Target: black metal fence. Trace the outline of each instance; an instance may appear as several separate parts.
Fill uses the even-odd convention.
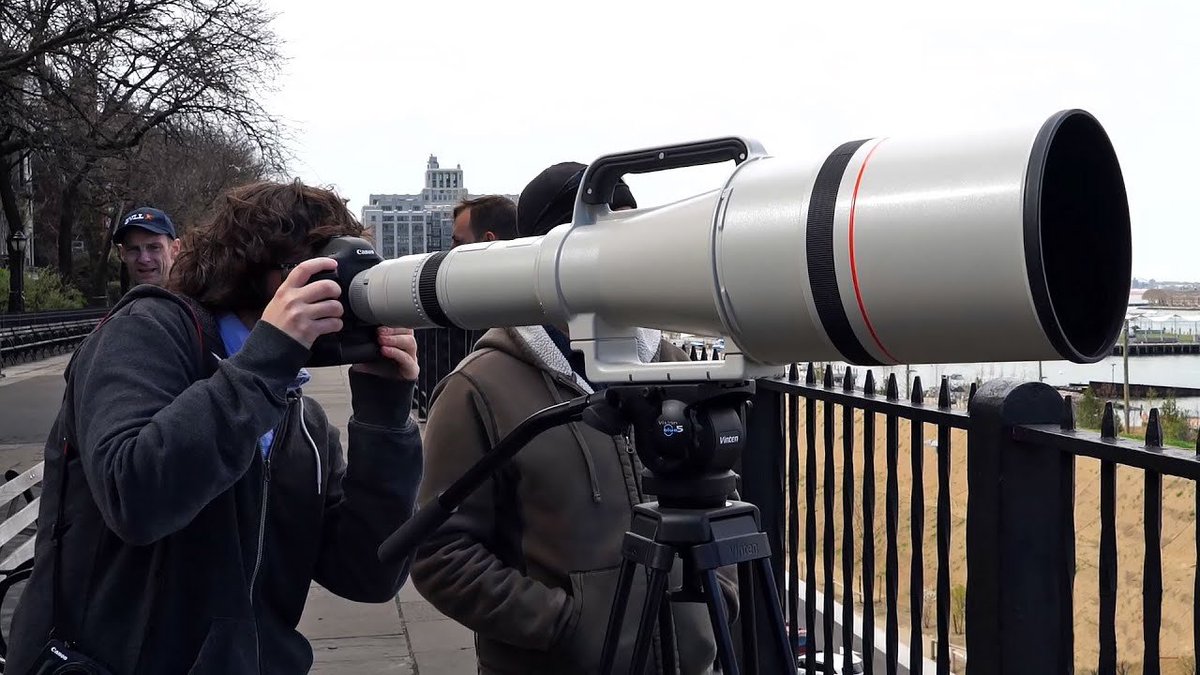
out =
[[[441,380],[456,368],[461,360],[471,353],[475,344],[485,331],[470,330],[454,328],[430,328],[415,330],[415,335],[418,345],[418,356],[420,367],[414,405],[421,420],[426,419],[431,396],[437,385]]]
[[[1096,625],[1098,650],[1094,673],[1116,674],[1120,664],[1142,662],[1141,673],[1155,675],[1161,671],[1163,476],[1200,480],[1200,455],[1164,446],[1157,410],[1151,410],[1144,444],[1117,438],[1111,403],[1106,407],[1101,431],[1076,430],[1072,402],[1046,384],[997,380],[956,393],[943,378],[935,396],[927,396],[918,377],[904,397],[894,374],[879,383],[869,370],[860,381],[849,367],[837,379],[828,367],[819,379],[811,364],[784,377],[761,379],[748,422],[750,443],[740,464],[743,497],[759,506],[774,555],[774,567],[793,640],[805,629],[813,654],[801,662],[801,673],[855,672],[853,652],[861,654],[863,672],[887,674],[922,673],[983,675],[1075,672],[1076,493],[1090,486],[1076,484],[1076,457],[1099,459],[1099,559],[1083,561],[1098,568],[1098,615],[1083,623]],[[1142,472],[1144,479],[1141,582],[1143,647],[1139,650],[1117,643],[1117,466]],[[432,390],[473,348],[482,331],[429,329],[417,331],[422,367],[417,406],[424,418]],[[1192,585],[1192,655],[1200,653],[1199,575]],[[926,563],[926,527],[933,527],[933,561]],[[795,665],[762,663],[765,672],[789,672]],[[721,358],[692,348],[693,358]],[[902,530],[901,507],[907,501],[908,522]],[[901,473],[911,481],[906,495],[901,492]],[[1173,588],[1169,592],[1182,598],[1189,589]],[[1200,511],[1199,490],[1192,515]],[[1094,672],[1089,662],[1078,672]]]
[[[1163,475],[1198,480],[1200,460],[1193,452],[1164,447],[1157,411],[1151,411],[1144,445],[1117,438],[1110,403],[1101,432],[1076,430],[1071,400],[1045,384],[999,380],[971,387],[968,409],[953,409],[951,390],[944,378],[934,400],[927,400],[918,378],[904,401],[894,374],[881,387],[869,371],[859,387],[850,368],[836,381],[829,367],[819,381],[811,364],[801,381],[797,367],[786,377],[761,380],[749,420],[750,442],[741,467],[744,497],[760,506],[793,640],[799,641],[802,627],[815,653],[801,660],[803,673],[831,672],[835,659],[841,672],[853,672],[852,650],[861,653],[864,673],[968,673],[972,675],[1075,672],[1076,492],[1076,456],[1100,459],[1099,605],[1096,673],[1118,673],[1118,660],[1143,664],[1140,673],[1159,674],[1163,595],[1161,548]],[[1144,649],[1134,655],[1116,642],[1117,557],[1116,468],[1120,464],[1144,472],[1142,603]],[[928,570],[925,557],[926,493],[935,489],[935,557]],[[928,431],[935,451],[935,485],[926,486],[925,450]],[[883,547],[883,612],[876,616],[877,551]],[[882,537],[876,527],[876,478],[884,481]],[[951,484],[955,458],[965,459],[965,485]],[[952,493],[966,489],[966,513],[954,513]],[[965,546],[965,580],[952,578],[952,558],[962,559]],[[837,488],[841,487],[841,550],[835,524]],[[908,532],[900,531],[900,504],[908,498]],[[1200,653],[1200,620],[1196,621],[1189,652]],[[910,494],[901,494],[898,474],[907,465]],[[924,620],[931,611],[936,617],[930,650]],[[951,622],[966,624],[958,645],[952,641]],[[1200,591],[1200,575],[1191,592],[1194,620]],[[966,444],[955,453],[955,430],[966,431]],[[902,549],[907,547],[908,579],[901,578]],[[861,602],[854,594],[856,568],[860,574]],[[902,584],[908,585],[908,607],[900,602]],[[840,555],[841,585],[833,583]],[[965,601],[952,588],[965,584]],[[1189,589],[1170,589],[1171,594],[1186,596]]]

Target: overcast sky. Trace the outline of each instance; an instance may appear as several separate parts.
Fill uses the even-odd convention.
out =
[[[587,162],[605,153],[734,133],[759,139],[770,154],[823,159],[834,146],[854,138],[981,130],[1041,119],[1062,108],[1087,108],[1106,126],[1122,163],[1132,209],[1135,276],[1200,281],[1198,213],[1200,141],[1200,1],[1008,0],[1001,2],[810,2],[607,0],[602,3],[342,0],[271,0],[288,63],[270,100],[273,111],[290,121],[296,134],[294,174],[307,181],[335,186],[357,212],[370,194],[418,192],[427,156],[436,154],[444,167],[462,164],[470,191],[516,193],[541,169],[560,160]],[[664,202],[717,186],[727,167],[629,179],[642,206]]]

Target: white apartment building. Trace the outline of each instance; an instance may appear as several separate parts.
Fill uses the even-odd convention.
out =
[[[361,221],[371,232],[378,252],[384,259],[419,253],[423,253],[449,249],[452,244],[453,209],[460,201],[480,195],[470,195],[464,184],[461,164],[452,169],[442,169],[436,156],[431,155],[428,160],[423,188],[419,194],[371,194],[367,205],[362,208]],[[518,195],[505,195],[516,203]]]

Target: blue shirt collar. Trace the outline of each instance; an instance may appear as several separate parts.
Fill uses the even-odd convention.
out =
[[[231,357],[239,351],[243,346],[250,333],[250,329],[233,313],[226,312],[217,315],[216,319],[219,332],[223,342],[227,356]],[[294,391],[299,389],[311,379],[309,372],[302,368],[298,373],[296,378],[289,387],[289,391]]]

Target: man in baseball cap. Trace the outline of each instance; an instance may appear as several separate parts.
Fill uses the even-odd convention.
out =
[[[135,284],[163,285],[180,248],[180,242],[173,223],[168,215],[159,209],[143,207],[131,211],[123,217],[113,236],[123,263],[126,267],[131,281]]]

